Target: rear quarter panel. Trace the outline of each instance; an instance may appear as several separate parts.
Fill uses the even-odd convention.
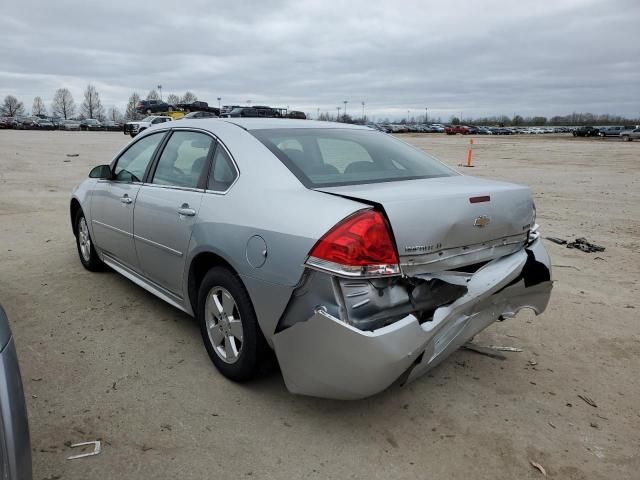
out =
[[[343,218],[367,205],[305,188],[285,166],[265,147],[249,133],[234,125],[221,122],[220,128],[215,133],[231,152],[240,172],[238,180],[226,194],[205,193],[199,214],[199,221],[192,234],[187,261],[187,268],[199,253],[210,251],[224,258],[240,275],[252,299],[260,323],[266,336],[271,334],[290,297],[291,293],[302,277],[305,261],[309,252],[318,239]],[[256,268],[247,260],[247,244],[253,236],[261,236],[265,243],[267,252],[264,264]]]

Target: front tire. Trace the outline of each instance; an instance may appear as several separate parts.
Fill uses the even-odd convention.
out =
[[[76,244],[81,263],[88,270],[94,272],[104,270],[104,264],[100,259],[94,247],[90,234],[86,219],[81,209],[76,213],[75,228]]]
[[[259,327],[253,306],[246,290],[236,274],[226,267],[214,267],[205,276],[201,283],[198,294],[197,317],[206,349],[212,362],[223,375],[234,381],[246,381],[255,376],[266,351],[266,342]]]

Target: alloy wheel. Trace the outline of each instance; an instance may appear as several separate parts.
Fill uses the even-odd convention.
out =
[[[236,303],[232,295],[225,289],[221,287],[214,287],[210,291],[207,297],[205,307],[205,319],[208,336],[212,346],[218,357],[227,363],[235,363],[240,357],[242,351],[243,337],[243,330],[241,317]]]

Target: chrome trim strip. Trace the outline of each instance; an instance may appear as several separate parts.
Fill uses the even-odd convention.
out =
[[[164,245],[134,234],[133,236],[135,240],[139,240],[150,245],[166,251],[171,254],[179,257],[183,257],[183,253],[179,251]]]
[[[191,187],[184,187],[171,185],[167,185],[151,183],[142,183],[142,186],[159,188],[177,190],[183,191],[187,191],[199,193],[204,193],[205,190]]]
[[[170,292],[133,271],[119,262],[107,253],[103,251],[103,260],[106,264],[125,277],[142,288],[153,294],[178,309],[186,313],[191,315],[188,309],[182,306],[183,298]]]
[[[311,256],[309,256],[305,263],[307,267],[321,271],[329,272],[338,276],[348,278],[375,278],[397,276],[401,274],[399,265],[395,264],[388,264],[364,266],[348,266],[325,260]],[[370,272],[367,270],[374,268],[383,269],[378,271]]]
[[[457,257],[461,257],[498,247],[521,244],[524,246],[528,237],[528,232],[485,242],[480,244],[476,244],[460,247],[455,247],[434,252],[424,255],[400,255],[401,267],[413,267],[432,264]]]
[[[118,228],[101,222],[94,219],[92,219],[92,223],[99,225],[108,229],[124,235],[132,239],[133,235],[134,234],[125,231]]]

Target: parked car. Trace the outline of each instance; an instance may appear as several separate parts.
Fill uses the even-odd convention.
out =
[[[35,119],[34,126],[36,129],[45,130],[55,130],[55,125],[48,119],[44,119],[40,118],[36,120]]]
[[[24,130],[31,130],[39,128],[37,122],[40,119],[37,117],[17,117],[14,124],[14,128]]]
[[[175,106],[160,100],[141,100],[136,107],[136,111],[139,113],[147,113],[145,114],[168,112],[173,112],[176,108]]]
[[[62,130],[71,131],[75,131],[80,130],[80,122],[73,120],[63,120],[60,124],[59,129]]]
[[[0,129],[9,129],[14,128],[14,126],[16,119],[15,117],[4,117],[0,118]]]
[[[103,129],[107,131],[121,131],[122,129],[122,125],[115,121],[107,121],[103,123]]]
[[[85,119],[80,122],[80,128],[81,130],[90,131],[99,131],[104,129],[102,123],[100,122],[96,119]]]
[[[599,132],[598,135],[602,137],[612,136],[619,137],[621,133],[625,130],[633,129],[633,127],[625,126],[611,126],[599,128]]]
[[[292,110],[287,113],[287,118],[295,119],[299,119],[303,120],[307,119],[305,112]]]
[[[119,152],[110,164],[98,166],[71,192],[70,215],[81,264],[91,271],[107,266],[198,320],[207,353],[220,372],[232,380],[247,380],[255,375],[269,347],[274,348],[287,388],[296,393],[343,399],[361,398],[380,392],[398,380],[409,381],[421,376],[494,321],[513,317],[523,307],[541,313],[546,307],[552,286],[550,261],[537,231],[532,193],[527,187],[460,175],[439,161],[397,139],[364,126],[298,120],[230,118],[174,121],[149,128]]]
[[[444,132],[448,135],[452,135],[459,134],[466,135],[470,133],[470,129],[468,126],[462,125],[448,125],[444,130]]]
[[[586,137],[597,136],[599,133],[599,129],[595,127],[591,126],[583,126],[578,128],[573,131],[573,136],[576,137]]]
[[[215,118],[218,116],[214,113],[213,112],[201,111],[193,111],[188,113],[183,117],[180,120],[184,119]]]
[[[166,116],[149,116],[142,119],[144,120],[127,122],[123,128],[123,132],[125,135],[128,134],[132,137],[134,137],[139,133],[154,125],[156,125],[171,121],[173,120],[172,117]]]
[[[210,107],[207,102],[201,101],[196,101],[189,103],[180,103],[175,106],[187,112],[206,112],[214,114],[216,116],[220,116],[220,109],[214,107]],[[204,118],[203,116],[199,118]]]
[[[640,139],[640,128],[636,128],[632,129],[628,129],[621,132],[620,135],[621,139],[625,141],[631,141],[635,139]]]
[[[286,116],[283,110],[265,106],[256,106],[252,107],[239,107],[232,109],[229,113],[221,115],[229,118],[244,117],[273,118],[280,118]]]
[[[30,438],[26,405],[15,344],[5,312],[0,305],[0,478],[10,480],[32,480],[32,464]]]

